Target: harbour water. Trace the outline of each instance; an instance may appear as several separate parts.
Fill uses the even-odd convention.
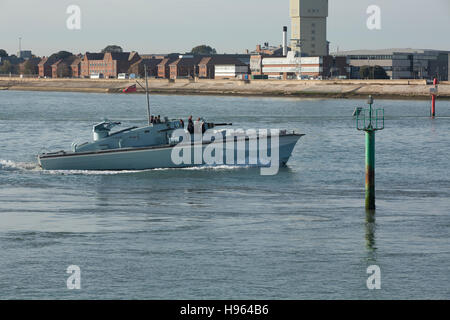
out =
[[[364,134],[356,130],[352,114],[355,106],[365,106],[364,100],[324,100],[197,96],[151,96],[152,113],[186,119],[190,114],[219,122],[232,122],[236,128],[287,128],[307,134],[299,142],[288,165],[275,176],[262,176],[257,168],[210,168],[151,170],[140,172],[43,171],[36,165],[36,155],[42,151],[69,149],[73,141],[83,142],[91,139],[91,125],[106,117],[123,122],[123,127],[144,125],[146,115],[145,96],[135,95],[0,91],[0,299],[262,299],[450,299],[450,101],[438,101],[436,120],[429,119],[429,102],[377,100],[374,106],[386,108],[386,129],[376,134],[377,213],[374,220],[366,215],[364,207]],[[367,269],[372,264],[381,268],[381,290],[369,290],[366,285]],[[68,290],[66,268],[75,264],[81,268],[81,290]]]

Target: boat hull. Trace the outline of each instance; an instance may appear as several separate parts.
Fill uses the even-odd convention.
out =
[[[173,149],[177,146],[171,145],[164,146],[141,148],[120,149],[97,151],[98,152],[42,154],[38,156],[38,161],[41,167],[46,170],[142,170],[162,168],[176,168],[200,166],[208,164],[203,158],[199,161],[194,162],[194,157],[193,153],[191,158],[193,161],[188,163],[174,163],[172,156]],[[267,148],[263,149],[259,148],[258,159],[251,159],[248,151],[250,140],[247,139],[240,147],[238,143],[223,143],[223,159],[215,165],[249,165],[262,166],[266,164],[261,161],[260,155],[271,155],[272,151],[269,143]],[[279,137],[279,165],[284,166],[288,161],[297,142],[302,135],[298,134],[287,134]],[[237,162],[237,156],[240,149],[244,149],[245,157],[245,163]],[[226,156],[230,148],[235,158],[231,161]],[[213,143],[206,143],[202,145],[202,156],[206,147],[214,145],[214,141]]]

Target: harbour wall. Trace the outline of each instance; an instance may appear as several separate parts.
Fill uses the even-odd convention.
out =
[[[244,81],[240,80],[182,79],[173,80],[161,79],[149,79],[149,88],[151,93],[172,94],[224,95],[265,96],[291,97],[344,98],[353,98],[364,97],[370,94],[375,97],[396,99],[413,98],[429,99],[431,85],[424,80],[254,80]],[[0,90],[54,91],[75,92],[87,92],[118,93],[128,86],[136,84],[136,80],[98,79],[48,79],[0,77]],[[443,82],[439,84],[438,97],[450,100],[450,82]],[[137,84],[138,93],[144,93],[143,89]],[[143,84],[144,80],[138,80]]]

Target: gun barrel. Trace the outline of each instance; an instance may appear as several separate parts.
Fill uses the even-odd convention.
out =
[[[211,124],[213,127],[222,126],[232,126],[232,123],[211,123]]]

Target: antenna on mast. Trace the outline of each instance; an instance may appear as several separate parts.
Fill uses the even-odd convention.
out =
[[[150,106],[149,97],[148,84],[148,80],[147,67],[144,62],[145,77],[146,85],[146,89],[147,107],[148,123],[150,126]]]
[[[147,64],[146,66],[144,62],[145,81],[145,88],[136,78],[136,83],[143,89],[144,89],[146,93],[147,103],[147,112],[148,122],[149,126],[151,124],[150,119],[151,115],[150,114],[150,107],[149,94],[148,85],[148,81]]]

